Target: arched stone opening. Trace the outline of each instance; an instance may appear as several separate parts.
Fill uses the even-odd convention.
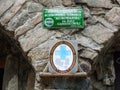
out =
[[[12,33],[8,32],[0,25],[0,90],[33,90],[34,88],[35,77],[35,73],[34,68],[33,68],[25,54],[22,50],[18,42],[12,38]]]
[[[102,90],[119,90],[120,88],[120,71],[119,73],[120,67],[120,59],[119,61],[120,55],[120,31],[119,31],[115,33],[114,32],[114,37],[111,38],[111,41],[110,39],[101,51],[97,58],[96,62],[95,63],[95,67],[96,71],[95,69],[97,75],[96,76],[98,77],[96,77],[99,81],[98,83],[100,87],[101,86],[102,86]],[[100,81],[104,84],[103,86],[100,82],[99,84]],[[97,85],[96,83],[95,85]]]
[[[114,42],[115,41],[113,48],[112,46],[113,52],[113,58],[114,62],[115,74],[115,80],[114,87],[115,85],[115,90],[119,90],[120,88],[120,70],[119,72],[120,68],[120,33],[119,31],[116,35]]]

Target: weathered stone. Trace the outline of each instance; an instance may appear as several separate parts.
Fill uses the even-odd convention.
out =
[[[112,8],[108,13],[107,12],[105,16],[108,21],[114,25],[120,26],[120,7],[116,7]]]
[[[58,6],[62,6],[62,0],[39,0],[39,2],[45,6],[49,7]]]
[[[55,36],[52,37],[55,38],[53,37],[57,38],[63,38],[61,37],[65,34],[63,33],[58,31],[55,35]]]
[[[0,21],[2,25],[3,24],[4,25],[9,22],[20,9],[25,2],[27,0],[16,0],[14,4],[11,8],[10,11],[9,9],[7,13],[6,11],[6,14],[2,17]]]
[[[90,49],[87,49],[83,50],[83,51],[80,55],[80,57],[87,58],[93,60],[98,56],[98,53],[95,51]]]
[[[0,3],[1,4],[0,7],[0,16],[6,11],[14,4],[14,0],[1,0]]]
[[[25,24],[19,27],[15,30],[15,37],[17,38],[21,35],[25,33],[29,30],[35,27],[35,25],[36,25],[42,21],[42,14],[41,13],[37,13],[35,16],[35,17],[28,19]]]
[[[112,8],[113,4],[112,6],[111,0],[106,0],[108,1],[104,0],[75,0],[76,3],[87,3],[88,6],[93,7],[99,7],[108,8]]]
[[[29,6],[28,7],[28,12],[31,13],[37,12],[41,12],[43,8],[43,5],[42,5],[38,3],[31,2]]]
[[[84,6],[83,9],[84,7],[84,17],[87,18],[91,17],[91,14],[89,13],[91,13],[89,9],[88,8]]]
[[[64,77],[55,78],[57,77],[53,78],[46,78],[42,79],[43,84],[47,84],[43,86],[46,88],[43,90],[50,90],[50,89],[54,90],[58,89],[59,90],[88,90],[89,89],[90,79],[91,78],[86,78],[72,77],[72,80],[71,77],[66,77],[68,78]]]
[[[63,0],[63,4],[64,6],[68,6],[72,5],[72,0]]]
[[[85,47],[91,48],[91,49],[100,51],[103,47],[102,45],[99,45],[96,43],[91,39],[80,34],[78,34],[76,35],[76,39],[78,43],[79,44],[80,44]]]
[[[18,41],[20,42],[22,49],[23,47],[24,52],[26,52],[31,49],[34,48],[40,44],[44,42],[49,39],[49,38],[55,34],[55,32],[54,31],[50,31],[46,29],[44,29],[40,26],[42,25],[40,24],[38,25],[33,29],[29,31],[24,35],[23,35],[20,37],[19,37]]]
[[[92,24],[93,25],[99,22],[100,23],[106,27],[109,28],[110,31],[113,32],[117,32],[118,31],[118,27],[113,25],[103,18],[101,17],[99,17],[94,16],[89,18],[86,20],[87,25],[90,24],[91,25]]]
[[[120,0],[118,0],[117,1],[120,5]]]
[[[37,72],[42,72],[47,64],[48,62],[48,60],[43,60],[45,59],[41,60],[38,60],[34,61],[36,60],[32,61],[32,64],[34,68],[36,71]]]
[[[71,35],[76,32],[80,30],[78,29],[73,29],[75,28],[71,29],[61,28],[63,29],[58,30],[61,32],[65,35]]]
[[[99,82],[97,82],[93,84],[93,90],[106,90],[106,87],[101,84],[103,83]]]
[[[5,89],[9,90],[14,90],[12,89],[17,90],[18,90],[18,76],[16,75],[17,76],[13,76],[13,78],[9,81],[8,86],[9,87]],[[13,85],[13,83],[14,83],[14,84]]]
[[[108,40],[112,38],[112,36],[114,36],[113,32],[111,32],[111,30],[107,28],[100,24],[96,24],[96,25],[89,26],[83,31],[82,32],[84,35],[90,38],[91,38],[99,44],[103,44],[108,41]]]
[[[105,15],[106,11],[102,8],[92,8],[91,10],[91,14],[94,15]]]
[[[100,82],[97,81],[93,83],[93,89],[91,90],[115,90],[114,87],[115,86],[111,86],[103,85],[103,83],[99,81]]]
[[[18,16],[14,16],[14,18],[8,23],[7,28],[7,29],[11,31],[15,31],[16,28],[24,24],[27,19],[29,18],[28,11],[27,10],[23,10]]]
[[[92,18],[92,16],[86,20],[86,24],[89,25],[93,25],[97,23],[96,17],[94,15]]]
[[[4,74],[5,74],[4,77],[3,86],[3,90],[14,90],[12,89],[17,90],[18,90],[19,86],[18,88],[18,75],[17,77],[18,71],[18,63],[17,59],[13,56],[12,55],[8,55],[6,61],[5,69]]]
[[[85,47],[91,48],[91,49],[100,51],[103,46],[101,45],[99,45],[96,43],[91,39],[80,34],[78,34],[77,36],[76,34],[76,39],[78,43],[79,44]]]
[[[97,21],[103,24],[103,25],[111,30],[111,32],[115,32],[118,31],[118,28],[107,21],[103,18],[99,17],[95,17]]]
[[[31,50],[28,54],[29,57],[33,60],[38,60],[47,59],[49,56],[49,41],[46,42]]]

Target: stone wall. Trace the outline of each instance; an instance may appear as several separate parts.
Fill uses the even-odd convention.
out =
[[[113,80],[114,82],[113,66],[112,57],[110,57],[112,53],[111,53],[114,48],[115,51],[118,44],[116,43],[120,40],[118,40],[119,36],[120,24],[120,0],[0,0],[0,23],[5,27],[7,31],[11,32],[14,34],[12,37],[19,42],[21,47],[26,55],[28,56],[29,60],[29,61],[34,68],[36,72],[36,75],[35,86],[34,90],[39,90],[41,87],[39,82],[40,80],[39,76],[39,72],[43,70],[48,61],[48,57],[49,43],[52,40],[60,39],[71,40],[76,40],[78,43],[79,50],[78,48],[79,55],[78,53],[79,61],[85,60],[83,61],[88,61],[93,65],[92,70],[90,75],[92,80],[91,85],[91,90],[106,90],[110,88],[112,89],[112,87],[107,87],[113,85],[113,83],[103,85],[103,81],[107,78],[104,77],[109,73],[109,78]],[[85,27],[82,29],[52,29],[54,30],[44,29],[42,26],[42,9],[44,9],[45,8],[83,8],[85,17],[84,16],[85,22]],[[110,66],[112,68],[107,68]],[[117,44],[114,46],[112,45]]]

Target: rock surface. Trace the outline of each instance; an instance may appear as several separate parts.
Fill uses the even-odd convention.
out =
[[[40,45],[37,47],[31,50],[28,54],[29,57],[31,57],[31,59],[35,61],[35,60],[39,60],[46,59],[49,57],[49,45],[48,47],[49,43],[50,42],[46,42],[44,43],[41,45]]]
[[[54,31],[50,31],[46,29],[43,29],[41,26],[41,24],[38,24],[35,28],[27,32],[25,36],[24,35],[20,36],[18,41],[19,41],[22,47],[25,52],[29,51],[29,50],[34,48],[40,44],[41,44],[47,40],[56,33]]]
[[[72,5],[73,1],[72,3],[72,0],[63,0],[63,5],[68,6]]]
[[[116,7],[112,8],[107,14],[106,12],[106,19],[111,23],[114,25],[120,26],[120,7]]]
[[[19,27],[15,30],[15,37],[17,38],[21,35],[25,33],[29,30],[35,27],[35,25],[36,25],[42,21],[42,18],[41,13],[37,13],[35,16],[35,18],[34,16],[31,20],[31,18],[26,21],[26,23],[23,23],[25,24]]]
[[[91,59],[91,60],[95,60],[95,59],[98,55],[99,54],[95,51],[88,49],[84,50],[80,55],[80,57],[87,58]],[[94,62],[95,61],[93,61],[93,62]]]
[[[89,6],[91,7],[95,7],[108,8],[112,8],[112,5],[111,0],[106,0],[108,1],[104,0],[75,0],[76,3],[85,3]]]
[[[38,0],[39,2],[40,3],[47,7],[60,6],[62,6],[62,0]]]
[[[28,10],[23,10],[19,15],[14,17],[8,24],[7,29],[11,31],[13,31],[18,27],[24,24],[29,17],[28,12]]]
[[[86,47],[96,50],[99,50],[97,51],[102,50],[100,49],[104,46],[98,44],[91,39],[82,35],[78,34],[80,35],[76,35],[76,39],[78,43],[79,44],[80,44]]]
[[[1,8],[0,11],[0,16],[11,7],[14,3],[14,1],[12,0],[1,0],[0,3],[1,3],[0,8]]]
[[[28,13],[30,13],[41,12],[43,9],[43,5],[42,5],[38,3],[31,2],[29,6],[28,7]]]
[[[110,32],[114,32],[118,31],[118,28],[107,21],[103,18],[99,17],[95,17],[96,19],[96,21],[100,22],[102,24],[106,27],[110,29],[112,31]]]
[[[6,14],[2,17],[0,21],[2,22],[0,23],[4,25],[7,24],[10,20],[10,18],[11,20],[18,11],[19,11],[22,6],[26,1],[27,0],[21,0],[23,1],[19,0],[16,0],[14,4]]]
[[[86,28],[82,33],[86,36],[93,39],[93,40],[99,44],[103,44],[104,43],[108,40],[114,35],[111,31],[111,30],[105,27],[100,24],[95,24],[97,25],[93,25]],[[104,37],[104,38],[103,39],[103,37]]]

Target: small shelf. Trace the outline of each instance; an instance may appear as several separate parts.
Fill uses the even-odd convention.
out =
[[[83,78],[87,78],[87,73],[80,69],[80,67],[79,67],[77,72],[74,74],[70,74],[66,73],[64,74],[60,73],[54,74],[49,72],[48,68],[48,64],[43,71],[44,72],[40,72],[40,76],[39,74],[40,78],[49,78],[62,77],[76,77]]]
[[[41,72],[40,75],[41,78],[47,78],[48,76],[48,78],[52,77],[50,78],[55,77],[74,77],[87,78],[87,73],[85,72],[80,72],[73,74],[53,74],[46,72]]]

